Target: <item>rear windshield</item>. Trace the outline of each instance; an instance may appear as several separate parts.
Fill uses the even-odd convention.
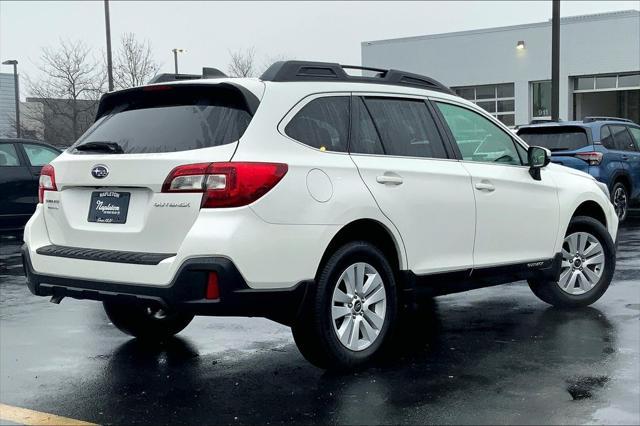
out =
[[[547,148],[552,151],[563,151],[576,150],[584,147],[590,144],[585,130],[577,127],[565,128],[541,128],[525,128],[518,131],[518,135],[527,142],[530,146],[539,146]]]
[[[73,153],[88,153],[93,150],[75,150],[82,145],[96,142],[117,143],[124,153],[156,153],[182,151],[229,144],[238,140],[247,128],[252,118],[241,93],[231,88],[211,88],[200,86],[151,86],[148,88],[114,96],[114,98],[102,101],[109,103],[108,108],[71,148]]]

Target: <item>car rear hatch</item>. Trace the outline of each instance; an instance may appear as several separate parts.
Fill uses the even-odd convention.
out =
[[[105,95],[101,101],[96,122],[75,144],[53,162],[53,190],[44,192],[44,216],[51,244],[73,247],[153,253],[176,253],[199,213],[203,196],[201,192],[163,192],[163,184],[173,169],[181,165],[199,163],[225,162],[230,160],[257,107],[257,99],[248,99],[253,94],[232,84],[184,84],[148,86]]]
[[[531,146],[539,146],[547,148],[552,152],[551,162],[581,170],[587,172],[590,163],[599,153],[591,155],[594,151],[590,133],[586,128],[579,126],[565,125],[567,126],[553,125],[542,125],[544,126],[525,127],[518,130],[518,135]]]

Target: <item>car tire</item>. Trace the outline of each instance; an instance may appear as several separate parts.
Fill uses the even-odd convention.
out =
[[[626,219],[628,212],[629,194],[626,186],[621,182],[617,182],[612,186],[611,197],[611,201],[614,206],[617,215],[620,223],[621,223]]]
[[[160,341],[168,338],[182,331],[193,319],[195,315],[179,312],[172,312],[154,306],[138,303],[132,303],[108,301],[103,302],[104,309],[110,321],[121,331],[142,340]]]
[[[390,263],[379,248],[365,241],[355,241],[338,248],[321,267],[315,282],[315,286],[309,289],[298,318],[292,326],[293,337],[302,355],[315,366],[325,369],[344,370],[362,366],[380,354],[389,341],[396,323],[398,304],[395,275]],[[345,311],[353,314],[343,315]]]
[[[576,308],[590,305],[595,302],[605,293],[611,282],[615,269],[616,256],[614,243],[606,228],[598,221],[590,217],[579,216],[572,219],[568,228],[563,245],[563,259],[559,281],[541,280],[532,279],[528,281],[530,287],[534,294],[543,301],[554,306],[564,308]],[[578,249],[578,253],[571,253],[569,240],[573,240],[578,247],[584,241],[584,249]],[[604,260],[600,267],[595,261]]]

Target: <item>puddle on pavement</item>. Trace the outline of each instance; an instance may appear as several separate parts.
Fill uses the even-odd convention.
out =
[[[585,376],[581,377],[578,377],[567,380],[567,389],[573,400],[579,400],[592,398],[594,393],[601,389],[609,382],[609,378],[606,376]]]

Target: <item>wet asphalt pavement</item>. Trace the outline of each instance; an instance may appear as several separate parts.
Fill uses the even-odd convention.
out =
[[[358,424],[437,423],[546,424],[603,423],[640,424],[640,214],[635,214],[620,232],[617,268],[613,284],[602,299],[589,308],[570,312],[553,309],[536,299],[524,282],[438,298],[428,305],[423,318],[413,324],[412,337],[399,344],[395,355],[363,371],[349,374],[327,373],[308,364],[297,351],[288,328],[263,319],[198,317],[180,336],[162,345],[146,346],[120,333],[108,320],[99,303],[66,299],[58,306],[30,294],[26,288],[15,238],[0,237],[0,403],[102,424],[289,423],[339,423]]]

